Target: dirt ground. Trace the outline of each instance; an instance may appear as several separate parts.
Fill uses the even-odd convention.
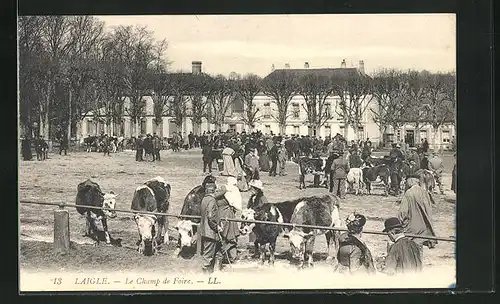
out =
[[[19,190],[21,199],[37,201],[63,201],[74,204],[77,184],[89,178],[98,183],[104,191],[112,190],[118,194],[116,209],[129,209],[135,188],[151,178],[160,175],[171,185],[172,189],[169,213],[179,214],[186,194],[203,180],[201,156],[201,150],[176,152],[162,151],[162,162],[135,162],[135,152],[127,151],[106,156],[99,153],[76,152],[66,156],[51,153],[47,161],[21,161],[19,172]],[[139,235],[136,226],[129,214],[119,213],[117,218],[108,220],[109,232],[113,238],[122,238],[123,248],[102,244],[93,248],[90,240],[82,236],[85,228],[85,220],[74,209],[70,208],[70,230],[72,249],[68,255],[58,256],[52,252],[54,207],[48,206],[20,204],[20,269],[28,271],[63,271],[80,272],[92,270],[125,272],[152,269],[166,273],[191,273],[200,269],[196,258],[182,258],[173,256],[177,235],[174,229],[169,231],[171,240],[168,248],[162,248],[157,256],[147,257],[140,255],[134,248]],[[382,231],[384,219],[395,215],[398,209],[397,197],[382,197],[382,189],[375,189],[372,195],[355,196],[349,193],[341,205],[341,218],[354,211],[364,214],[368,220],[364,229]],[[444,154],[443,158],[445,167],[443,178],[445,195],[435,195],[434,224],[437,236],[455,237],[455,195],[450,191],[453,154]],[[327,192],[326,188],[316,188],[298,189],[298,168],[294,163],[288,162],[286,168],[287,175],[283,177],[269,177],[265,172],[261,175],[268,201],[281,201]],[[441,268],[453,277],[455,272],[455,243],[440,241],[435,249],[424,251],[424,267],[429,270]],[[242,237],[240,241],[241,261],[225,268],[239,273],[268,271],[266,267],[258,266],[257,262],[248,258],[248,249],[252,247],[247,237]],[[386,237],[378,235],[364,235],[364,240],[375,258],[386,252]],[[321,236],[316,241],[315,267],[330,272],[332,267],[325,262],[326,250],[325,238]],[[287,259],[289,248],[285,238],[278,238],[276,266],[282,269],[293,269]],[[305,179],[307,184],[312,185],[312,176]],[[247,201],[250,195],[243,192],[243,200]],[[177,219],[170,219],[171,227]]]

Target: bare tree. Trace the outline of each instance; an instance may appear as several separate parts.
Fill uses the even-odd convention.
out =
[[[392,69],[384,69],[375,73],[373,77],[373,94],[377,107],[376,109],[370,109],[374,122],[378,125],[381,136],[386,133],[387,126],[391,126],[396,129],[404,123],[404,114],[406,107],[404,100],[407,89],[406,80],[402,72]]]
[[[422,126],[427,115],[427,111],[424,105],[424,101],[426,97],[427,93],[427,88],[425,85],[425,73],[411,70],[404,74],[406,85],[407,87],[405,96],[403,100],[405,106],[405,110],[403,114],[404,117],[407,122],[411,122],[415,128],[415,141],[420,143],[420,130]]]
[[[437,146],[438,142],[437,133],[440,126],[442,126],[445,122],[449,122],[454,120],[453,102],[450,98],[449,91],[449,87],[448,83],[452,82],[452,76],[448,74],[437,73],[435,74],[429,74],[425,79],[425,85],[427,89],[427,101],[428,113],[427,120],[431,125],[433,129],[433,144]],[[439,144],[442,142],[442,138],[439,139]],[[441,133],[439,133],[440,137],[441,137]]]
[[[308,74],[299,78],[298,83],[299,81],[298,93],[303,96],[305,103],[303,107],[307,114],[307,122],[310,127],[310,129],[314,134],[329,120],[333,118],[332,114],[327,108],[328,106],[326,102],[327,98],[333,93],[334,89],[330,78],[325,76],[312,74]]]
[[[25,128],[25,132],[30,135],[39,130],[33,130],[34,123],[39,121],[40,117],[39,112],[40,107],[39,102],[44,98],[42,89],[46,88],[45,79],[47,71],[46,64],[47,57],[45,51],[42,41],[41,32],[43,19],[36,16],[20,16],[18,23],[19,51],[19,85],[20,89],[19,96],[20,122]]]
[[[220,131],[225,120],[229,109],[233,102],[236,95],[235,84],[235,80],[230,80],[220,74],[215,77],[211,83],[209,91],[209,96],[210,104],[212,115],[212,123],[214,123],[218,131]]]
[[[236,89],[237,93],[242,99],[244,103],[244,115],[243,120],[245,124],[249,126],[251,131],[254,129],[256,123],[260,120],[259,109],[254,105],[253,101],[255,97],[260,91],[260,84],[262,80],[258,75],[249,74],[244,76],[241,80],[237,81]]]
[[[289,106],[292,99],[297,93],[298,84],[293,74],[283,70],[276,70],[266,77],[262,82],[262,89],[264,94],[272,98],[272,102],[276,104],[277,108],[277,115],[271,115],[278,122],[281,135],[286,133],[286,124],[287,120],[291,115],[288,111]]]
[[[200,75],[192,75],[190,83],[190,92],[189,96],[191,107],[191,116],[193,125],[194,133],[199,135],[203,118],[207,118],[207,108],[209,105],[209,101],[206,95],[208,94],[211,82],[210,76],[203,74]]]
[[[373,99],[372,90],[371,78],[358,72],[354,72],[346,77],[338,76],[336,75],[332,77],[333,89],[335,95],[339,96],[340,100],[336,106],[336,112],[344,123],[344,137],[347,137],[347,133],[350,126],[353,128],[355,134],[355,138],[358,139],[358,130],[363,121],[364,115],[369,106],[372,99]]]
[[[164,53],[168,45],[166,41],[164,40],[157,44],[154,48],[155,57],[152,64],[149,72],[150,76],[149,82],[151,86],[152,92],[151,96],[153,101],[153,112],[154,116],[153,121],[155,124],[157,133],[159,133],[158,128],[163,122],[163,116],[168,114],[168,101],[172,98],[173,94],[171,79],[167,72],[168,65],[171,64],[164,57]]]

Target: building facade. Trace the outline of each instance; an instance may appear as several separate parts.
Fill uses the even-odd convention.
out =
[[[308,125],[305,98],[299,94],[292,97],[288,111],[289,116],[286,126],[286,134],[318,136],[322,138],[333,136],[338,133],[346,136],[348,140],[358,139],[363,140],[370,139],[371,143],[377,144],[383,142],[406,142],[413,146],[426,138],[433,148],[451,148],[455,135],[455,127],[451,124],[446,124],[436,130],[428,125],[421,126],[417,129],[410,122],[397,130],[387,127],[385,134],[381,134],[379,126],[374,122],[372,111],[377,111],[376,104],[370,96],[366,97],[367,104],[357,134],[352,127],[346,127],[339,113],[340,96],[327,96],[324,111],[328,111],[330,118],[314,133]],[[191,132],[198,134],[216,129],[216,126],[204,118],[202,124],[198,126],[193,123],[191,115],[191,105],[187,102],[187,114],[180,127],[175,123],[175,119],[167,113],[161,120],[160,124],[155,123],[152,96],[144,96],[145,112],[137,124],[133,123],[129,115],[124,115],[121,123],[106,125],[99,117],[103,115],[87,114],[79,124],[77,132],[77,136],[81,138],[90,135],[105,133],[115,136],[131,137],[140,135],[157,133],[160,137],[171,137],[174,132],[179,132],[185,136]],[[279,124],[276,119],[277,113],[277,108],[271,97],[259,92],[255,97],[253,103],[258,110],[258,120],[253,129],[243,122],[244,106],[238,99],[228,112],[221,131],[233,130],[237,132],[243,132],[260,131],[265,134],[280,134]],[[289,66],[281,70],[273,70],[267,77],[273,73],[277,72],[293,73],[300,76],[310,73],[329,76],[337,74],[341,77],[349,77],[349,74],[357,73],[364,75],[364,62],[360,60],[358,68],[347,68],[344,60],[339,68],[317,69],[310,69],[307,61],[302,69],[290,69]],[[195,60],[192,64],[192,75],[201,75],[201,62]],[[123,105],[128,106],[129,102],[126,98]]]

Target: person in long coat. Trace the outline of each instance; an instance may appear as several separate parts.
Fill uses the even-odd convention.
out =
[[[28,161],[32,159],[31,142],[29,137],[27,137],[23,139],[22,140],[21,148],[22,152],[23,160]]]
[[[431,194],[419,185],[419,176],[415,175],[411,175],[407,177],[406,184],[406,190],[402,198],[400,207],[397,218],[401,221],[404,233],[423,236],[436,236],[432,217]],[[421,249],[421,253],[423,253],[423,245],[433,249],[438,241],[418,238],[412,239]]]
[[[267,151],[265,150],[263,150],[259,158],[260,171],[265,172],[269,172],[270,170],[270,159]]]
[[[220,233],[222,230],[220,223],[219,214],[217,209],[216,194],[216,181],[214,176],[207,176],[203,182],[203,186],[205,190],[205,195],[201,202],[200,211],[201,219],[198,231],[202,238],[202,271],[205,273],[210,273],[221,270],[223,257],[221,247]]]
[[[238,174],[236,170],[233,158],[233,156],[235,152],[232,148],[228,147],[227,147],[223,149],[222,154],[222,155],[224,166],[223,173],[222,171],[221,175],[226,176],[231,176],[236,177]]]
[[[232,219],[236,218],[236,208],[230,205],[229,201],[225,196],[226,192],[228,191],[225,185],[222,185],[216,189],[215,195],[217,203],[218,213],[219,219],[221,219],[222,231],[221,229],[220,235],[222,243],[222,252],[225,254],[225,258],[229,260],[230,263],[232,263],[236,260],[237,256],[237,238],[240,234],[239,227],[237,222],[227,221],[222,220],[225,218]]]

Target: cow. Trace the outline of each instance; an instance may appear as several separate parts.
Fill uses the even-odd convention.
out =
[[[177,255],[181,253],[184,249],[191,248],[196,244],[197,237],[197,228],[200,222],[200,219],[190,218],[184,218],[180,217],[180,219],[175,226],[175,229],[179,232],[178,242]],[[186,196],[181,211],[180,215],[201,216],[200,210],[201,202],[205,195],[205,189],[201,184],[191,190]]]
[[[269,252],[269,264],[274,266],[276,245],[277,238],[282,231],[281,227],[277,225],[256,223],[258,224],[250,224],[242,222],[242,225],[240,229],[243,234],[247,234],[251,231],[254,233],[255,237],[254,245],[255,249],[254,255],[260,257],[260,264],[263,265],[266,259],[266,253]],[[260,206],[255,206],[252,208],[248,208],[242,211],[241,219],[245,220],[253,220],[274,222],[278,223],[283,222],[283,218],[277,206],[273,204],[266,203]]]
[[[384,186],[384,196],[388,196],[389,189],[390,185],[390,171],[387,165],[384,164],[373,167],[362,167],[363,177],[363,182],[365,183],[368,194],[371,194],[371,182],[383,182]]]
[[[131,210],[153,212],[167,213],[169,208],[169,203],[171,187],[162,177],[157,176],[136,188],[131,205]],[[137,243],[139,252],[148,255],[155,254],[158,243],[166,244],[168,241],[168,219],[165,215],[135,214],[134,219],[138,228],[140,239]]]
[[[99,140],[98,136],[89,136],[83,139],[86,148],[86,152],[91,152],[94,147],[98,150]]]
[[[363,181],[363,170],[360,168],[351,168],[347,175],[346,191],[347,193],[349,189],[353,189],[356,195],[358,195],[362,189],[364,184]]]
[[[415,172],[415,174],[419,176],[419,182],[421,187],[422,187],[430,193],[434,191],[436,184],[436,182],[432,171],[425,169],[420,169]]]
[[[111,191],[108,193],[103,193],[99,185],[88,178],[86,181],[79,183],[77,187],[76,204],[77,205],[76,209],[79,214],[85,215],[86,223],[86,229],[85,236],[88,236],[95,241],[94,245],[98,245],[101,240],[99,233],[99,230],[103,232],[107,244],[111,244],[112,240],[108,231],[107,218],[116,218],[116,212],[114,211],[116,204],[116,198],[118,195]],[[110,209],[108,210],[94,209],[86,208],[83,206],[102,207]],[[102,229],[97,229],[96,224],[99,223]]]
[[[320,181],[320,176],[323,175],[323,184],[328,183],[327,172],[328,174],[327,165],[327,158],[312,158],[305,156],[298,159],[299,160],[295,159],[298,164],[299,170],[299,189],[306,189],[305,180],[305,176],[309,174],[314,175],[314,187],[319,187]]]
[[[290,223],[298,225],[309,225],[333,227],[339,227],[343,226],[339,213],[339,202],[337,198],[330,194],[323,196],[314,196],[301,199],[295,207],[291,218]],[[291,249],[292,257],[300,262],[298,267],[313,266],[313,257],[315,236],[324,233],[326,237],[328,249],[328,259],[333,259],[335,253],[338,248],[338,245],[340,232],[331,230],[324,231],[315,229],[294,227],[291,231],[285,234],[284,237],[289,239]]]

